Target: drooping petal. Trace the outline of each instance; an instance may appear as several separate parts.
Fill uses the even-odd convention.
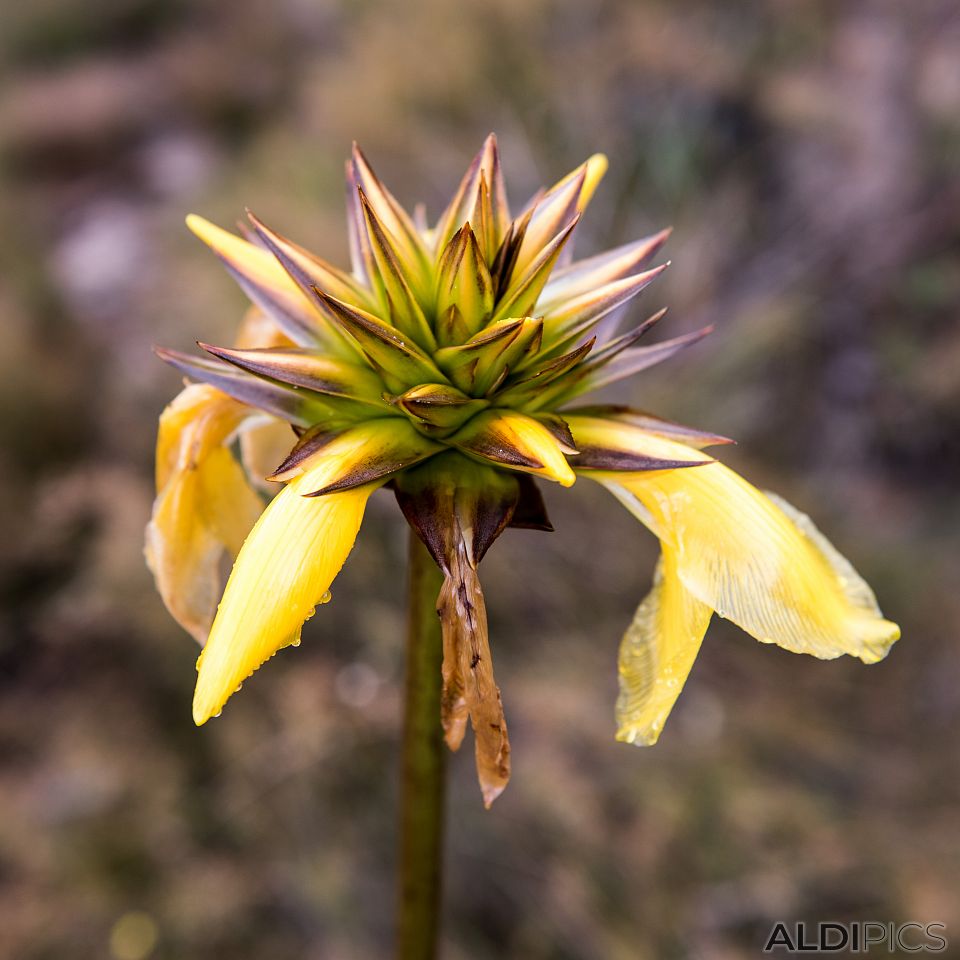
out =
[[[619,694],[616,706],[617,740],[650,746],[656,742],[692,667],[713,612],[710,606],[696,599],[684,586],[678,577],[676,556],[672,548],[665,545],[655,573],[653,587],[639,607],[621,642],[618,664]]]
[[[444,653],[442,665],[444,717],[448,743],[455,750],[462,740],[468,715],[474,732],[476,767],[484,803],[488,809],[505,788],[510,778],[510,745],[500,691],[494,679],[484,599],[475,567],[468,559],[463,549],[456,549],[451,558],[451,571],[445,576],[437,607],[441,621]]]
[[[161,415],[156,454],[157,497],[146,533],[145,555],[163,601],[175,619],[199,641],[204,642],[212,620],[221,586],[220,563],[226,551],[234,556],[264,507],[225,445],[247,419],[256,416],[255,412],[207,385],[192,385],[185,388]]]
[[[316,606],[328,599],[328,591],[353,546],[373,484],[318,498],[306,498],[302,494],[322,485],[326,467],[321,466],[296,478],[270,503],[247,538],[233,567],[206,645],[199,660],[193,714],[198,726],[219,713],[226,701],[253,672],[281,648],[298,642],[303,622],[311,616]]]
[[[629,475],[607,475],[603,480],[676,554],[678,576],[687,590],[723,617],[731,620],[759,640],[828,660],[846,653],[869,663],[882,659],[899,635],[898,625],[884,619],[868,585],[805,516],[782,501],[763,494],[730,469],[715,461],[694,469],[654,471]],[[659,437],[659,442],[688,456],[690,448]]]

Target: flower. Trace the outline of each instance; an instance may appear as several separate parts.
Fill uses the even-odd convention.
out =
[[[656,578],[620,645],[617,739],[654,744],[682,688],[713,613],[729,619],[761,641],[826,659],[849,653],[868,663],[882,659],[900,631],[882,616],[870,588],[804,516],[777,497],[763,494],[704,451],[729,440],[622,406],[575,404],[583,395],[667,359],[709,331],[638,346],[663,310],[621,335],[616,332],[627,304],[666,268],[649,265],[668,237],[668,231],[571,263],[570,238],[608,164],[598,154],[510,216],[495,138],[488,137],[434,228],[403,210],[356,147],[347,168],[351,272],[343,272],[265,226],[252,214],[242,239],[192,215],[187,224],[220,258],[255,305],[235,347],[201,345],[207,357],[156,351],[193,380],[161,415],[157,455],[157,498],[147,535],[147,558],[172,615],[203,644],[194,704],[194,721],[204,724],[257,668],[284,647],[298,644],[302,625],[322,602],[354,544],[370,494],[387,485],[445,576],[438,602],[443,631],[442,722],[448,746],[457,750],[471,721],[483,798],[488,806],[507,784],[511,765],[507,728],[493,671],[478,564],[494,540],[509,525],[551,530],[535,478],[570,486],[581,476],[605,485],[661,542]],[[268,450],[291,447],[266,481],[284,485],[264,510],[256,490]],[[227,552],[237,558],[215,613],[220,563]],[[241,435],[244,470],[230,451]]]

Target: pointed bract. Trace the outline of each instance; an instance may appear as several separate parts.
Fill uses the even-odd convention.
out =
[[[463,322],[463,328],[471,337],[488,322],[494,306],[494,293],[492,280],[471,226],[467,223],[455,233],[441,255],[437,276],[436,309],[438,315],[443,315],[449,310],[455,308]]]
[[[303,348],[264,348],[241,350],[218,347],[200,342],[200,347],[217,358],[256,375],[315,392],[369,402],[375,406],[384,407],[382,383],[371,368],[334,359],[316,351]]]
[[[289,455],[271,476],[271,480],[291,480],[309,470],[316,485],[313,489],[303,491],[302,496],[316,497],[370,483],[417,463],[444,449],[411,426],[406,420],[397,418],[380,418],[341,431],[329,431],[320,426],[305,432]]]
[[[380,373],[388,389],[400,391],[418,383],[442,381],[444,377],[431,358],[417,346],[380,318],[336,300],[315,288],[314,292],[317,297],[344,328],[357,342],[369,360]]]
[[[554,435],[542,424],[533,418],[509,409],[489,409],[475,416],[457,433],[446,441],[471,456],[508,468],[533,473],[558,482],[564,486],[571,486],[576,479]]]
[[[326,321],[271,252],[234,235],[195,215],[187,217],[187,227],[217,254],[251,301],[268,314],[294,342],[307,346],[322,346],[335,352],[339,347],[336,334],[327,329]]]
[[[318,394],[306,394],[289,385],[271,381],[248,374],[227,363],[203,357],[195,357],[172,350],[154,347],[156,355],[191,378],[212,386],[236,400],[298,425],[305,426],[333,415],[333,407]]]
[[[411,284],[420,279],[420,272],[412,272],[409,265],[401,261],[402,255],[394,237],[379,219],[361,188],[360,200],[371,249],[391,322],[394,327],[428,351],[435,349],[437,342],[424,314],[422,305],[432,305],[433,292],[424,279],[417,283],[416,296]]]

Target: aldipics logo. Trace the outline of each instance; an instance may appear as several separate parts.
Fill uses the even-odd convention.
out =
[[[854,921],[849,923],[823,922],[812,924],[798,923],[791,927],[781,922],[775,924],[763,949],[765,953],[778,952],[796,953],[807,952],[837,952],[842,951],[854,953],[940,953],[948,947],[945,924],[911,922],[897,923],[873,921]]]

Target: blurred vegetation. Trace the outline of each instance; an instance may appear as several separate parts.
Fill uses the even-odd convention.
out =
[[[488,130],[498,131],[514,201],[602,149],[612,168],[582,228],[577,249],[588,253],[673,223],[672,268],[639,308],[671,304],[667,336],[715,321],[715,336],[616,397],[739,439],[727,460],[811,513],[873,585],[905,637],[883,664],[823,663],[764,647],[716,622],[660,746],[646,752],[612,742],[616,643],[652,576],[655,542],[587,482],[562,499],[547,491],[557,533],[511,532],[483,563],[493,642],[514,744],[515,779],[491,813],[483,813],[468,755],[451,760],[445,958],[559,960],[756,956],[775,920],[941,921],[960,940],[958,773],[960,573],[960,18],[950,0],[739,0],[722,4],[684,0],[490,0],[478,4],[216,0],[5,0],[0,45],[0,529],[0,955],[26,960],[83,957],[269,960],[384,957],[390,942],[405,529],[389,495],[376,497],[356,551],[300,650],[279,656],[216,723],[195,731],[188,713],[196,648],[162,611],[139,553],[150,502],[154,419],[179,382],[148,347],[230,339],[244,298],[181,225],[189,209],[230,225],[248,204],[277,229],[343,262],[342,161],[355,137],[403,200],[424,199],[433,216]]]

